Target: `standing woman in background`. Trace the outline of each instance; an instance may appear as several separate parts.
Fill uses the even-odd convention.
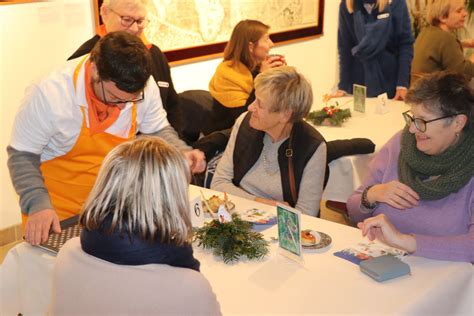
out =
[[[432,0],[428,7],[427,16],[427,20],[430,25],[424,29],[417,38],[415,44],[415,51],[412,68],[412,84],[421,77],[427,74],[432,73],[437,71],[448,70],[463,74],[470,78],[474,78],[474,54],[468,59],[464,57],[463,51],[463,47],[474,47],[474,39],[467,40],[460,42],[456,36],[455,31],[464,27],[465,21],[467,14],[463,0]]]
[[[242,20],[234,28],[229,41],[224,51],[224,59],[218,66],[214,75],[209,84],[209,90],[213,98],[213,103],[212,112],[204,134],[208,134],[213,131],[226,129],[232,127],[237,117],[247,110],[247,106],[255,100],[254,83],[254,79],[257,74],[265,71],[271,68],[281,66],[287,63],[282,56],[269,56],[269,51],[274,45],[269,36],[269,26],[255,20]]]
[[[409,14],[405,0],[341,0],[339,15],[338,44],[340,69],[340,79],[337,92],[330,97],[341,97],[347,93],[352,94],[354,84],[359,84],[367,87],[367,97],[373,97],[386,92],[391,99],[403,100],[409,85],[410,67],[413,56],[413,44],[414,40],[412,34]]]

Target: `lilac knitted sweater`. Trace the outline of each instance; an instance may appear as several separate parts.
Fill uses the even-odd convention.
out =
[[[389,182],[393,180],[398,180],[397,170],[400,147],[401,131],[391,138],[369,165],[369,174],[360,187],[352,194],[347,203],[350,218],[355,222],[359,222],[369,217],[384,213],[400,232],[414,234],[417,242],[417,249],[414,255],[443,260],[474,262],[474,177],[460,190],[442,199],[433,201],[419,201],[419,205],[410,209],[400,210],[396,209],[382,202],[372,213],[364,213],[364,209],[361,210],[361,195],[363,190],[370,185]]]

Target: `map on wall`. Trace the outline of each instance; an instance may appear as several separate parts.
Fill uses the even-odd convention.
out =
[[[275,33],[283,32],[310,27],[317,27],[320,20],[319,13],[320,0],[194,0],[153,0],[148,15],[150,22],[145,32],[147,38],[158,46],[164,51],[170,51],[184,48],[188,48],[227,41],[230,37],[233,28],[241,19],[254,19],[259,20],[271,27],[270,32]]]

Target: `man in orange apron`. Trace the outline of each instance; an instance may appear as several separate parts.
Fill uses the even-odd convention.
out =
[[[89,56],[68,62],[65,66],[29,88],[16,117],[10,145],[7,149],[9,154],[8,164],[13,184],[20,198],[26,240],[34,245],[46,241],[51,227],[54,232],[60,232],[59,221],[80,213],[83,204],[93,186],[102,161],[109,151],[117,145],[134,137],[137,132],[159,136],[181,149],[187,157],[192,172],[202,172],[205,167],[204,154],[197,150],[193,150],[182,142],[168,122],[161,102],[159,90],[154,80],[150,78],[151,69],[149,52],[140,39],[125,32],[115,32],[104,36],[97,44]]]

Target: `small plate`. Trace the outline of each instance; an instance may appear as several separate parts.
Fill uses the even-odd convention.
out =
[[[306,245],[302,244],[302,247],[306,249],[321,249],[329,246],[332,242],[332,240],[330,236],[322,232],[315,231],[310,229],[310,233],[316,238],[316,243],[311,245]]]
[[[204,202],[203,200],[202,205],[204,211],[213,214],[217,214],[218,209],[220,205],[225,205],[225,201],[219,198],[218,199],[216,202],[210,203],[209,202],[209,198],[207,201],[208,203]],[[228,212],[230,212],[235,208],[235,204],[231,201],[229,201],[227,202],[228,210],[226,206],[226,208]],[[209,211],[208,204],[213,208],[215,209]]]

